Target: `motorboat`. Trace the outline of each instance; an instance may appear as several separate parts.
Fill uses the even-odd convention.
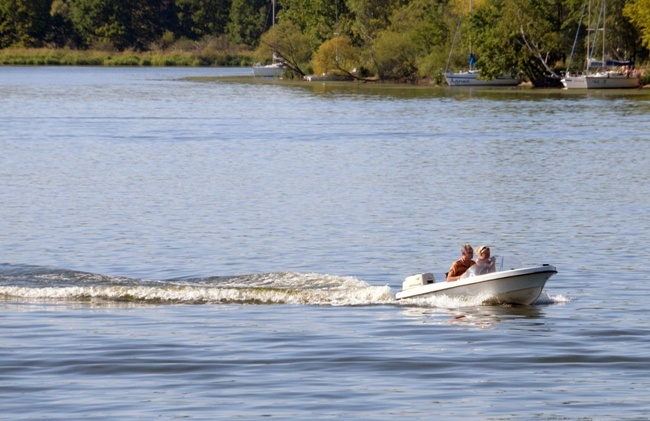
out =
[[[534,266],[513,268],[503,265],[503,260],[499,269],[494,268],[494,272],[489,273],[473,270],[475,264],[459,280],[450,282],[444,281],[435,283],[435,276],[431,273],[418,274],[407,277],[403,283],[403,290],[395,295],[397,300],[436,296],[446,296],[452,298],[465,298],[482,297],[485,304],[505,304],[530,305],[538,299],[548,279],[557,273],[557,269],[553,265],[545,264]]]

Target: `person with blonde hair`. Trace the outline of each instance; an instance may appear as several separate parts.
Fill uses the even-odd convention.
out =
[[[461,258],[452,263],[451,267],[446,277],[447,282],[455,281],[461,278],[461,277],[471,266],[475,264],[475,260],[472,260],[473,254],[473,250],[471,245],[466,243],[462,246],[461,251]]]
[[[490,247],[486,245],[483,245],[476,248],[476,255],[479,257],[476,261],[476,266],[473,270],[474,274],[479,275],[495,272],[495,258],[490,258]]]

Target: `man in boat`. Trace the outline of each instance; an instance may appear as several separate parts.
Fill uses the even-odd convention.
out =
[[[473,254],[473,250],[471,245],[466,243],[462,246],[461,251],[462,256],[452,264],[446,278],[447,282],[457,281],[471,266],[475,264],[475,261],[472,260]]]

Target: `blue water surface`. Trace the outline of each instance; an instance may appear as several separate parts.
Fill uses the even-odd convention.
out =
[[[644,239],[650,238],[650,140],[647,133],[650,93],[644,91],[576,92],[522,88],[490,89],[245,81],[219,78],[250,74],[247,69],[0,67],[0,392],[4,419],[239,419],[274,418],[548,420],[552,419],[639,420],[650,418],[649,267]],[[527,264],[550,263],[559,269],[533,306],[486,306],[443,299],[407,304],[393,300],[405,275],[432,271],[439,282],[464,243],[491,245],[493,255],[510,255]]]

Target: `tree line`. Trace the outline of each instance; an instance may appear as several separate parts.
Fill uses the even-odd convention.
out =
[[[66,47],[78,49],[97,48],[112,48],[118,51],[129,49],[144,51],[181,39],[198,40],[204,37],[218,37],[227,35],[231,42],[245,46],[253,46],[258,43],[262,33],[268,29],[266,16],[267,0],[0,0],[0,49],[12,46],[31,47]]]
[[[20,47],[147,51],[175,47],[183,43],[214,39],[240,51],[254,51],[258,60],[269,61],[271,57],[282,58],[292,74],[323,73],[362,78],[373,77],[386,80],[416,81],[426,77],[440,77],[444,68],[461,69],[467,66],[470,46],[483,77],[494,77],[506,71],[520,72],[537,86],[559,84],[558,73],[565,70],[570,53],[574,51],[572,70],[578,70],[587,54],[585,40],[591,32],[586,9],[594,16],[603,0],[0,0],[0,48]],[[606,0],[606,15],[608,54],[614,59],[647,61],[650,45],[650,0]]]

